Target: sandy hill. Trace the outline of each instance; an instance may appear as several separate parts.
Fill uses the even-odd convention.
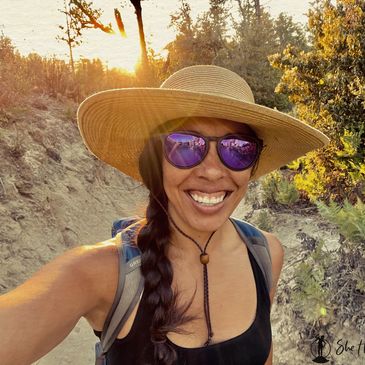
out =
[[[43,96],[34,96],[20,107],[0,110],[0,293],[7,292],[25,280],[41,266],[66,250],[77,245],[96,242],[110,238],[111,222],[118,217],[143,213],[146,192],[139,184],[94,158],[84,147],[75,122],[76,105],[66,100],[59,101]],[[309,363],[310,357],[297,349],[303,341],[299,336],[282,300],[293,276],[293,263],[300,258],[303,236],[323,237],[330,246],[337,245],[338,237],[336,231],[317,216],[304,216],[297,212],[271,213],[273,229],[283,243],[286,252],[283,279],[277,292],[282,301],[274,303],[272,312],[274,345],[276,364],[288,364]],[[45,365],[76,364],[83,365],[93,364],[93,348],[96,337],[84,321],[80,321],[68,338],[58,347],[36,364]],[[257,212],[251,205],[242,203],[234,213],[239,218],[249,217],[253,224],[257,219]],[[259,194],[257,187],[249,194]]]

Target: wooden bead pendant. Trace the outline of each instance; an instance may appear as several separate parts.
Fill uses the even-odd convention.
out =
[[[200,258],[200,262],[203,264],[208,264],[209,262],[209,255],[206,253],[201,253]]]

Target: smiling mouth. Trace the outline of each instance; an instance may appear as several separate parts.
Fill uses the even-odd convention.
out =
[[[209,206],[209,207],[217,205],[223,202],[226,197],[231,193],[227,191],[222,191],[210,194],[198,191],[188,191],[189,196],[197,203],[202,205],[205,206]]]

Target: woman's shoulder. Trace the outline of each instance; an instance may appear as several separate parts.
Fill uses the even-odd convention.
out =
[[[82,275],[83,279],[95,296],[95,298],[100,298],[108,302],[112,300],[118,283],[119,262],[118,243],[117,245],[118,235],[117,237],[104,241],[93,244],[83,245],[75,249],[74,250],[77,257],[72,269]]]
[[[259,231],[261,232],[266,239],[270,252],[271,258],[272,256],[272,261],[275,261],[281,258],[283,258],[284,254],[284,250],[282,244],[278,238],[272,233],[267,232],[260,229]]]
[[[117,288],[118,282],[119,267],[120,263],[117,242],[119,236],[99,243],[84,245],[74,249],[74,253],[77,257],[73,266],[74,275],[80,275],[89,293],[89,297],[93,304],[88,312],[83,315],[94,329],[100,329],[112,305]]]

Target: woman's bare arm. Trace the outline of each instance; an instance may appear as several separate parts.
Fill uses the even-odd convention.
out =
[[[87,316],[97,310],[112,298],[117,282],[116,276],[104,281],[105,277],[112,272],[116,273],[118,256],[115,248],[110,245],[97,245],[95,246],[84,246],[69,251],[46,265],[31,278],[23,284],[12,291],[0,297],[0,354],[1,364],[8,365],[28,365],[40,358],[64,339],[82,316]]]

